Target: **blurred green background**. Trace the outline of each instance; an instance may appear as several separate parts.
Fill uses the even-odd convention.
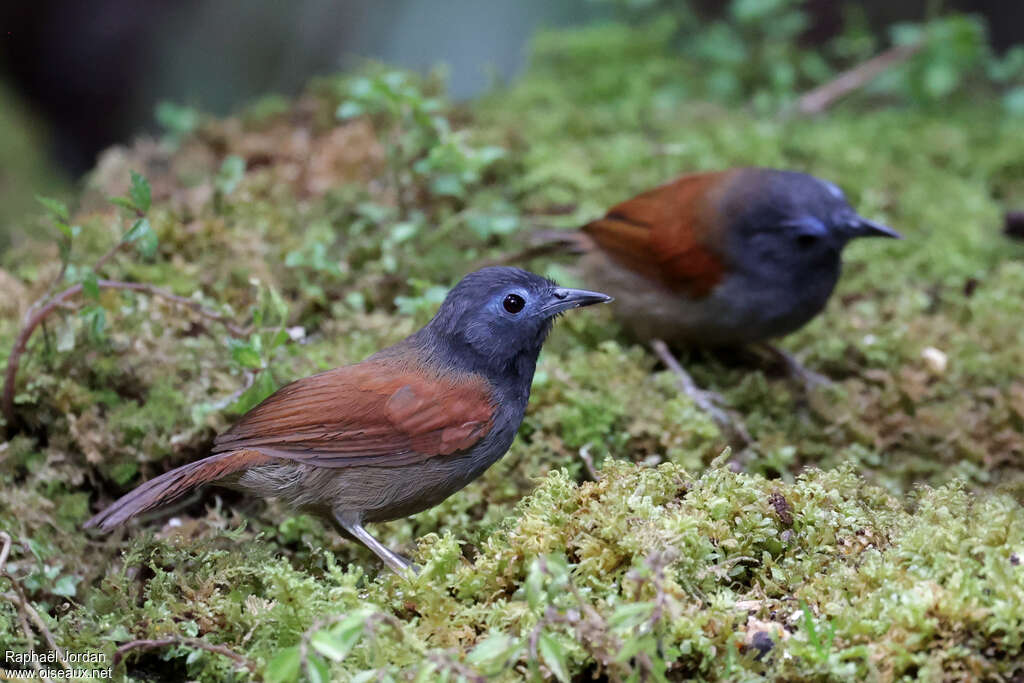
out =
[[[922,81],[925,87],[944,94],[964,87],[957,74],[981,63],[983,51],[1001,57],[1024,39],[1024,3],[993,0],[931,0],[840,2],[829,0],[745,0],[731,3],[708,0],[503,0],[494,2],[411,0],[328,0],[224,2],[216,0],[99,0],[85,4],[72,0],[46,0],[32,3],[5,3],[0,15],[0,213],[0,251],[23,226],[34,193],[65,195],[106,146],[177,124],[173,111],[155,114],[163,101],[218,115],[230,114],[246,103],[274,92],[293,97],[313,75],[337,72],[373,59],[420,72],[439,67],[445,71],[449,94],[457,100],[473,97],[515,77],[525,65],[529,39],[539,28],[576,26],[617,19],[635,22],[669,14],[688,29],[679,32],[681,54],[689,52],[728,68],[714,70],[712,96],[743,102],[744,82],[764,76],[750,62],[775,60],[795,46],[807,52],[796,61],[775,61],[776,92],[826,80],[831,70],[899,40],[910,40],[904,29],[956,14],[970,15],[974,31],[962,28]],[[769,48],[759,54],[743,47],[763,41]],[[731,29],[746,16],[746,34]],[[1016,107],[1024,109],[1024,96],[1017,92]]]

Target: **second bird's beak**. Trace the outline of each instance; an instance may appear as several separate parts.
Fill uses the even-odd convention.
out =
[[[898,232],[883,224],[863,218],[858,216],[849,226],[852,237],[884,237],[896,239],[903,239],[903,236]]]
[[[550,315],[555,315],[568,310],[600,303],[607,303],[613,301],[613,298],[603,293],[580,289],[562,288],[556,288],[551,291],[549,302],[543,307],[542,311]]]

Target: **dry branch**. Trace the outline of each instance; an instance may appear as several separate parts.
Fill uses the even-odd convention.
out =
[[[161,639],[135,640],[124,644],[116,649],[113,659],[113,665],[117,666],[128,652],[135,650],[142,650],[157,649],[173,645],[180,645],[203,650],[225,656],[232,660],[237,664],[245,668],[251,673],[258,676],[259,668],[255,662],[223,645],[211,644],[199,639],[179,637],[171,637]]]
[[[14,421],[14,410],[13,403],[16,378],[21,357],[35,329],[56,309],[64,306],[68,300],[83,292],[83,284],[76,284],[55,295],[44,304],[38,307],[26,321],[16,340],[8,360],[3,390],[2,406],[9,433]],[[250,331],[238,326],[222,314],[202,306],[199,302],[180,296],[149,284],[101,279],[97,281],[98,288],[133,291],[164,299],[188,308],[198,315],[222,324],[233,337],[246,337]]]
[[[29,624],[31,623],[42,636],[65,670],[71,669],[64,656],[62,651],[56,643],[55,638],[38,612],[29,601],[16,577],[9,573],[6,569],[6,564],[12,544],[12,538],[6,531],[0,531],[0,540],[3,544],[0,550],[0,576],[9,580],[14,590],[0,594],[0,596],[16,607],[20,625],[27,640],[30,653],[34,653],[34,643],[35,637]],[[37,671],[41,671],[39,664],[33,660],[32,665]]]
[[[923,47],[921,43],[910,45],[902,45],[893,47],[858,65],[840,74],[834,79],[806,93],[799,98],[795,106],[796,113],[803,115],[813,115],[823,112],[844,96],[866,85],[887,69],[905,61],[915,54]]]

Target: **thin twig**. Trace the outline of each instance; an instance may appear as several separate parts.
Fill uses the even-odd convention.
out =
[[[3,411],[9,433],[13,429],[14,415],[13,405],[15,382],[20,360],[34,331],[49,314],[83,291],[83,284],[76,284],[54,296],[28,319],[17,338],[8,360],[3,392]],[[97,281],[98,288],[133,291],[164,299],[186,307],[202,317],[221,323],[233,337],[243,338],[249,334],[249,330],[239,327],[224,315],[205,307],[198,302],[145,283],[140,283],[101,279]]]
[[[794,109],[798,115],[811,115],[823,112],[841,98],[866,85],[887,69],[905,61],[922,49],[923,43],[895,46],[856,66],[840,74],[834,79],[804,94],[798,99]]]
[[[600,481],[601,477],[597,471],[592,457],[590,453],[591,444],[589,442],[579,449],[579,456],[583,462],[588,474],[594,482]]]
[[[52,679],[42,675],[42,666],[33,655],[35,655],[35,646],[34,648],[35,637],[30,627],[23,611],[19,609],[17,612],[17,616],[20,626],[25,637],[28,648],[29,662],[33,669],[40,673],[40,678],[48,683],[52,683]]]
[[[1,597],[15,605],[20,611],[24,613],[43,637],[50,649],[55,652],[58,660],[65,669],[70,670],[70,666],[65,659],[62,651],[56,642],[52,633],[25,595],[21,586],[9,572],[3,572],[3,577],[9,579],[16,590],[12,592],[7,592],[0,594]]]
[[[52,633],[26,596],[22,587],[16,577],[6,570],[6,565],[12,544],[12,537],[5,531],[0,531],[0,540],[4,544],[0,550],[0,575],[9,580],[14,590],[0,594],[2,598],[13,604],[18,610],[19,617],[29,645],[30,652],[34,652],[33,644],[35,639],[28,627],[28,620],[32,623],[43,637],[49,647],[53,651],[63,667],[67,670],[71,669],[56,641]]]
[[[0,531],[0,538],[3,542],[3,546],[0,550],[0,571],[4,571],[12,544],[12,538],[6,531]]]
[[[246,369],[243,373],[244,379],[244,383],[239,389],[227,396],[212,403],[211,406],[213,410],[221,410],[233,404],[247,391],[252,387],[255,382],[257,373]]]
[[[104,254],[97,260],[92,269],[94,273],[99,274],[101,269],[126,243],[123,238],[117,242]]]
[[[113,665],[117,666],[129,651],[140,649],[144,650],[157,649],[173,645],[179,645],[203,650],[228,657],[240,666],[244,667],[252,674],[259,676],[259,668],[255,662],[223,645],[210,644],[200,639],[180,637],[175,636],[156,640],[134,640],[118,647],[114,654]]]

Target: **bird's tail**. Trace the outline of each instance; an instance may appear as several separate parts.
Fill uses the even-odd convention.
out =
[[[528,234],[526,240],[526,245],[523,249],[482,264],[476,264],[481,267],[488,266],[521,263],[537,258],[557,254],[583,254],[592,246],[592,238],[577,230],[559,230],[545,229],[535,231]]]
[[[172,470],[144,483],[119,499],[85,523],[85,528],[97,527],[107,532],[141,513],[168,504],[197,486],[215,481],[253,466],[272,463],[274,459],[252,450],[242,450],[214,455]]]

